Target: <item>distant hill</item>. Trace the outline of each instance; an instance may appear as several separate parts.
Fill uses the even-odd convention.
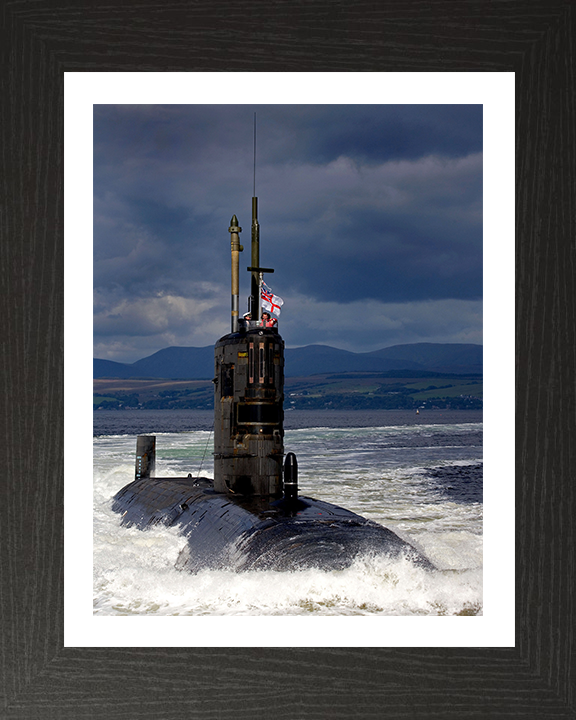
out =
[[[93,359],[93,378],[106,378],[110,377],[121,378],[127,378],[134,377],[132,369],[134,365],[120,363],[102,359]]]
[[[163,349],[150,356],[135,362],[132,366],[138,373],[137,377],[162,377],[194,379],[212,378],[214,374],[214,349],[212,345],[204,348],[190,347],[171,347]]]
[[[446,373],[454,373],[463,374],[471,372],[483,373],[483,346],[475,344],[455,344],[415,343],[411,344],[398,345],[367,353],[368,355],[396,362],[408,361],[416,363],[423,369]],[[403,365],[407,368],[413,367],[410,365]]]
[[[323,345],[312,345],[300,348],[286,349],[285,354],[286,364],[285,369],[287,377],[302,377],[322,373],[347,372],[383,372],[393,370],[415,370],[463,374],[482,373],[483,363],[483,346],[474,344],[450,344],[416,343],[394,346],[367,353],[355,353]],[[200,347],[168,347],[129,365],[101,359],[94,359],[94,378],[135,378],[212,379],[214,372],[214,346]]]
[[[300,348],[289,349],[285,350],[286,376],[291,377],[302,377],[315,374],[341,372],[376,371],[385,371],[397,369],[420,369],[422,365],[411,360],[407,357],[401,359],[380,357],[371,353],[356,353],[322,345],[313,345]]]

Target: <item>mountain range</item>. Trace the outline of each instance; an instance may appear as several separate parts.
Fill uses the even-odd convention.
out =
[[[483,363],[483,346],[475,344],[414,343],[393,346],[366,353],[356,353],[322,345],[314,345],[285,349],[285,377],[303,377],[320,373],[351,372],[385,372],[395,370],[408,370],[463,374],[482,373]],[[130,364],[94,358],[93,378],[158,378],[181,379],[212,379],[214,372],[214,346],[201,347],[168,347]]]

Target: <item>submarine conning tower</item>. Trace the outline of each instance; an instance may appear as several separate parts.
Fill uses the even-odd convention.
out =
[[[282,469],[283,455],[284,343],[276,328],[263,326],[260,309],[260,291],[263,273],[274,270],[259,267],[259,227],[257,219],[257,198],[252,198],[252,265],[247,269],[252,273],[250,305],[251,320],[240,320],[238,314],[239,280],[239,254],[243,249],[239,242],[240,228],[235,214],[231,219],[232,294],[231,333],[220,338],[215,347],[214,491],[244,496],[278,497],[282,495]]]

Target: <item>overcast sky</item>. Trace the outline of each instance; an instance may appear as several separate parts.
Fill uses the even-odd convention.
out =
[[[207,346],[230,330],[230,218],[236,213],[241,226],[240,309],[246,311],[249,286],[251,203],[253,188],[253,115],[257,112],[256,192],[259,199],[260,265],[276,269],[265,280],[284,301],[278,329],[289,347],[320,343],[360,353],[402,343],[427,342],[482,343],[482,105],[96,105],[94,112],[94,356],[129,363],[169,346]]]

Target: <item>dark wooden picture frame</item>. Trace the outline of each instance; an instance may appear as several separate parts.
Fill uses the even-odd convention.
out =
[[[3,539],[0,545],[0,717],[12,719],[161,718],[315,720],[321,718],[574,718],[574,491],[572,479],[575,451],[574,247],[576,150],[575,135],[575,5],[565,0],[497,0],[474,3],[439,1],[321,3],[304,0],[243,4],[202,0],[130,1],[106,5],[80,0],[9,0],[2,8],[0,123],[1,140],[0,227],[3,408],[0,418],[5,447],[0,518]],[[75,648],[63,648],[63,72],[263,72],[274,71],[515,72],[517,127],[517,228],[516,319],[517,386],[516,445],[517,488],[516,646],[512,648]],[[89,460],[78,481],[90,482]]]

